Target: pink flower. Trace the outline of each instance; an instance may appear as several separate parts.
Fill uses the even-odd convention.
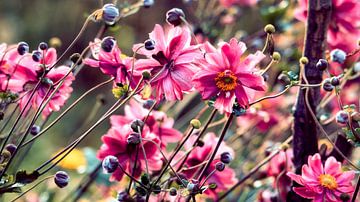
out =
[[[8,85],[9,89],[15,92],[20,92],[20,109],[23,109],[29,100],[31,93],[33,89],[40,80],[44,72],[44,68],[42,66],[50,67],[54,64],[57,59],[56,49],[51,48],[45,51],[44,50],[44,55],[40,61],[36,62],[31,58],[31,54],[27,54],[23,56],[18,55],[12,61],[15,66],[14,68],[14,74],[11,78]],[[54,84],[60,81],[68,72],[70,68],[66,66],[58,66],[60,67],[53,68],[46,73],[30,102],[34,109],[38,109],[42,101],[47,98],[46,95],[50,87],[50,84]],[[72,91],[71,85],[74,78],[70,72],[70,75],[66,77],[64,82],[62,85],[52,98],[48,104],[44,109],[42,113],[45,117],[53,111],[59,111],[61,106],[63,106],[68,98],[69,98]],[[50,90],[49,96],[53,90]]]
[[[111,124],[114,126],[120,126],[125,124],[129,124],[136,119],[143,120],[148,116],[147,120],[145,123],[145,127],[148,127],[151,133],[155,134],[161,142],[161,146],[165,147],[167,143],[171,143],[178,142],[182,136],[181,132],[173,128],[174,123],[173,119],[168,117],[164,112],[153,110],[149,115],[149,110],[141,106],[141,104],[134,100],[130,100],[130,105],[126,105],[124,111],[125,109],[125,116],[117,115],[111,116]]]
[[[218,50],[208,43],[205,44],[206,53],[204,58],[199,60],[199,66],[202,68],[194,75],[193,80],[195,87],[201,94],[204,99],[210,99],[215,98],[216,100],[214,106],[216,108],[221,112],[226,112],[231,113],[236,99],[240,107],[247,108],[249,103],[249,99],[253,97],[254,91],[264,91],[266,88],[264,80],[255,67],[265,56],[262,52],[258,51],[254,54],[251,54],[241,61],[240,58],[246,49],[246,44],[239,42],[234,38],[232,38],[229,43],[220,43]]]
[[[131,144],[126,143],[128,138],[133,132],[129,124],[123,125],[112,125],[108,132],[102,138],[103,143],[98,152],[97,157],[102,161],[107,155],[112,155],[117,157],[121,166],[127,173],[132,174],[135,161],[136,157],[136,146]],[[145,159],[144,155],[142,151],[141,144],[144,148],[150,171],[155,171],[161,169],[162,163],[161,156],[155,144],[149,141],[146,141],[145,139],[154,141],[155,143],[159,143],[159,139],[157,138],[155,134],[151,133],[147,127],[144,127],[141,136],[143,139],[142,143],[138,145],[138,152],[137,165],[135,170],[134,177],[139,177],[144,170],[145,172]],[[110,180],[115,180],[120,181],[124,175],[124,174],[120,168],[118,168],[111,176]]]
[[[360,12],[358,12],[360,9],[360,4],[358,0],[332,0],[332,14],[328,31],[327,38],[328,43],[331,49],[339,48],[349,53],[355,49],[357,45],[356,42],[360,37],[360,29],[357,28],[360,26]],[[299,0],[299,8],[296,9],[295,13],[295,17],[301,21],[306,21],[308,8],[308,0]]]
[[[84,64],[88,65],[92,67],[99,67],[104,74],[109,75],[115,78],[116,83],[128,84],[131,79],[131,85],[133,88],[136,84],[139,77],[135,76],[131,77],[131,72],[132,68],[133,58],[123,55],[119,47],[115,43],[114,46],[109,53],[105,51],[101,48],[101,40],[95,38],[95,42],[90,42],[90,46],[92,53],[93,59],[88,58],[84,59]],[[135,74],[137,73],[133,72]]]
[[[318,153],[313,156],[308,156],[308,165],[303,165],[302,170],[302,175],[296,175],[295,173],[289,172],[287,174],[290,178],[304,187],[294,187],[293,190],[300,196],[308,199],[312,199],[316,202],[321,202],[325,200],[331,202],[335,202],[340,201],[340,195],[344,193],[347,194],[351,194],[354,189],[351,183],[354,177],[354,171],[347,171],[343,172],[341,169],[341,163],[336,161],[335,157],[329,157],[325,162],[325,166],[322,164],[320,155]]]
[[[190,31],[184,27],[172,27],[165,33],[162,27],[157,24],[149,35],[149,38],[155,41],[155,50],[148,51],[144,48],[139,49],[142,44],[134,45],[133,49],[134,51],[138,50],[139,54],[147,55],[148,59],[140,59],[137,61],[135,66],[138,71],[143,71],[145,70],[150,72],[152,76],[151,85],[156,91],[156,100],[160,101],[163,97],[170,101],[183,99],[183,93],[191,90],[193,86],[192,87],[191,79],[196,69],[192,63],[195,56],[201,54],[197,46],[190,45],[191,39]]]
[[[200,164],[204,162],[208,157],[208,156],[213,150],[218,140],[214,133],[207,133],[204,137],[203,142],[204,140],[204,145],[201,147],[195,147],[188,157],[184,165],[185,170],[181,172],[189,179],[197,177],[193,175],[199,171],[199,167],[194,168],[190,169],[189,168]],[[212,198],[216,198],[218,193],[226,190],[236,183],[236,179],[234,170],[226,166],[222,172],[217,171],[207,180],[206,184],[216,183],[217,187],[215,190],[207,189],[205,192],[205,194]],[[234,151],[224,143],[221,143],[220,147],[215,157],[214,161],[210,164],[209,168],[205,172],[205,176],[208,176],[215,168],[216,163],[220,161],[220,155],[225,152],[229,152],[234,157]],[[192,145],[196,139],[196,136],[191,136],[189,141],[185,145],[185,149],[191,149]]]
[[[220,4],[225,7],[227,8],[232,6],[232,5],[249,6],[255,5],[257,2],[257,0],[219,0]]]

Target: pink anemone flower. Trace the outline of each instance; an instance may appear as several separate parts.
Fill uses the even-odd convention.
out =
[[[300,196],[308,199],[312,199],[316,202],[320,202],[325,201],[334,202],[341,201],[340,197],[342,193],[343,194],[351,194],[354,189],[351,183],[355,175],[354,171],[347,171],[343,172],[341,169],[341,163],[336,161],[335,157],[330,157],[325,161],[325,165],[323,167],[320,154],[316,154],[308,157],[308,164],[302,166],[302,175],[296,175],[295,173],[289,172],[287,174],[290,178],[302,186],[303,187],[294,187],[293,190]]]
[[[119,163],[126,172],[133,175],[137,179],[146,168],[145,156],[142,150],[141,146],[143,146],[145,151],[146,157],[148,164],[149,171],[156,171],[161,169],[162,163],[162,158],[160,153],[157,147],[153,142],[159,144],[159,140],[156,135],[150,132],[149,128],[145,127],[142,131],[141,136],[143,138],[142,142],[137,145],[128,144],[127,139],[133,132],[129,124],[123,125],[113,125],[109,130],[102,138],[103,143],[98,151],[97,156],[101,161],[107,156],[112,155],[118,157]],[[121,168],[117,168],[115,172],[111,174],[110,180],[115,180],[119,181],[124,177],[124,173]],[[135,163],[136,157],[137,155],[137,161],[135,171],[133,174],[133,170]],[[154,141],[152,142],[146,140],[148,140]],[[136,148],[138,145],[138,149]]]
[[[166,115],[166,113],[160,111],[152,110],[149,115],[149,110],[141,106],[141,104],[135,100],[131,100],[130,105],[126,105],[124,110],[126,115],[115,115],[110,118],[112,126],[120,126],[125,124],[129,124],[136,119],[143,120],[147,117],[147,119],[145,123],[145,127],[148,127],[150,131],[158,137],[161,142],[162,147],[165,147],[167,143],[171,143],[178,142],[182,136],[181,132],[173,128],[174,120]]]
[[[24,108],[28,101],[34,109],[38,109],[43,100],[48,98],[48,97],[53,91],[53,89],[49,89],[51,85],[59,82],[68,72],[70,68],[66,66],[61,66],[46,70],[47,72],[44,78],[41,78],[45,70],[43,64],[47,68],[52,67],[55,63],[57,59],[56,49],[50,47],[48,50],[42,51],[43,55],[39,62],[35,62],[31,57],[31,54],[27,54],[23,56],[18,55],[14,63],[17,67],[14,67],[14,74],[9,81],[8,88],[13,91],[20,92],[20,109]],[[48,104],[44,109],[42,113],[44,117],[48,116],[51,112],[60,110],[60,107],[64,105],[66,101],[70,96],[72,89],[71,85],[74,78],[71,72],[65,79],[64,83],[62,85],[52,98]],[[36,85],[40,80],[40,84],[31,100],[29,101],[31,93]]]
[[[135,70],[132,71],[133,58],[123,55],[119,47],[118,47],[116,43],[109,53],[105,51],[101,47],[101,39],[95,39],[94,42],[90,42],[90,46],[92,53],[93,59],[88,58],[84,59],[83,63],[92,67],[98,67],[104,74],[109,75],[115,78],[115,83],[128,84],[131,79],[130,85],[133,87],[136,86],[137,81],[139,80],[139,76],[133,76],[135,75],[140,75],[134,71],[137,71]]]
[[[241,60],[240,58],[246,50],[246,45],[234,38],[232,38],[229,43],[220,43],[218,50],[208,43],[205,44],[206,53],[204,58],[198,60],[198,62],[201,69],[194,75],[193,80],[195,87],[201,94],[203,99],[216,99],[214,106],[216,108],[221,112],[226,112],[231,113],[236,98],[238,105],[243,108],[247,108],[249,104],[249,100],[253,97],[255,91],[264,91],[266,87],[263,77],[259,73],[255,66],[266,56],[262,52],[258,51],[254,54],[248,55],[245,59]]]
[[[172,27],[165,33],[162,27],[157,24],[149,35],[149,38],[155,41],[155,47],[153,50],[149,51],[144,48],[139,48],[144,44],[138,44],[134,45],[133,50],[138,52],[140,54],[147,56],[147,59],[140,59],[136,62],[135,67],[138,71],[143,71],[145,70],[150,72],[152,76],[150,83],[152,87],[156,90],[156,100],[160,101],[164,96],[166,100],[172,101],[177,100],[182,100],[184,92],[188,92],[193,88],[191,81],[192,76],[195,72],[196,68],[193,64],[194,57],[201,54],[198,46],[190,45],[191,41],[191,35],[189,30],[185,27]]]
[[[184,168],[182,172],[189,180],[195,177],[195,173],[197,173],[202,166],[198,167],[194,167],[202,163],[206,160],[213,150],[218,140],[218,139],[214,133],[207,133],[204,137],[203,141],[204,145],[201,147],[195,147],[188,157],[184,165]],[[217,185],[216,190],[207,189],[204,193],[211,198],[216,198],[219,192],[227,190],[229,188],[237,182],[236,176],[234,170],[226,166],[223,171],[217,171],[209,177],[205,184],[208,185],[214,183]],[[234,157],[234,151],[228,146],[224,143],[221,143],[220,147],[215,157],[214,161],[210,164],[209,168],[205,172],[205,177],[209,175],[215,168],[216,163],[220,161],[220,155],[225,152],[229,152]],[[189,141],[185,145],[185,149],[190,150],[192,146],[196,139],[196,136],[191,136]]]

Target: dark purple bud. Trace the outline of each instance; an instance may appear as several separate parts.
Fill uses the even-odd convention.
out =
[[[162,193],[161,192],[161,187],[159,185],[155,185],[153,189],[153,193],[156,194]]]
[[[29,52],[29,45],[25,42],[19,42],[18,45],[17,50],[20,55],[24,55],[25,53]]]
[[[40,50],[44,50],[48,49],[48,44],[44,42],[41,42],[38,47]]]
[[[221,172],[222,171],[225,169],[225,164],[222,162],[217,162],[215,166],[215,168],[216,170]]]
[[[331,92],[334,88],[335,87],[331,84],[331,80],[327,78],[327,79],[324,80],[322,84],[322,88],[326,91]]]
[[[127,139],[127,143],[131,145],[136,145],[140,143],[140,134],[138,133],[133,133],[129,135]]]
[[[35,135],[37,135],[40,131],[40,126],[36,125],[33,125],[30,130],[30,134]]]
[[[144,108],[149,109],[152,107],[155,102],[154,100],[146,100],[144,104],[143,105]]]
[[[185,18],[185,14],[184,13],[181,9],[177,8],[174,8],[170,10],[166,13],[166,21],[170,24],[176,26],[180,25],[182,23],[182,19],[180,18]]]
[[[317,63],[316,64],[316,68],[322,71],[323,71],[328,68],[328,64],[327,60],[323,59],[319,59]]]
[[[221,162],[226,163],[224,164],[228,164],[232,161],[232,157],[230,153],[229,152],[225,152],[221,154],[221,159],[220,157]]]
[[[337,111],[336,118],[336,122],[341,124],[345,124],[349,121],[349,117],[348,113],[342,110],[338,112]]]
[[[143,3],[144,7],[147,8],[151,7],[154,3],[154,0],[144,0]]]
[[[33,61],[38,62],[39,62],[42,56],[41,52],[39,51],[33,51],[32,53],[32,57]]]
[[[107,156],[103,159],[102,164],[103,171],[106,173],[111,173],[115,172],[115,171],[118,167],[119,166],[119,162],[117,158],[117,157],[110,155],[108,156]]]
[[[14,153],[17,148],[17,146],[13,144],[7,144],[5,147],[5,149],[11,153],[12,155]]]
[[[114,39],[115,38],[110,36],[108,37],[103,38],[102,42],[101,43],[101,48],[106,52],[111,52],[113,49],[116,43],[116,40]]]
[[[117,198],[118,202],[127,202],[132,201],[132,199],[130,195],[126,192],[119,192],[117,196]]]
[[[69,182],[70,178],[69,176],[66,172],[62,171],[57,171],[59,172],[56,172],[54,179],[55,184],[60,188],[63,188],[67,186]]]
[[[138,187],[135,188],[136,191],[138,195],[142,196],[146,196],[147,192],[143,187],[138,186]]]
[[[116,21],[118,18],[120,14],[118,8],[113,4],[105,4],[102,9],[103,10],[103,14],[102,17],[105,23],[111,25],[113,25]]]
[[[338,86],[340,83],[340,79],[337,77],[332,77],[331,80],[331,84],[334,86]]]
[[[144,44],[146,50],[154,50],[155,46],[155,41],[153,39],[149,39],[145,41]]]
[[[176,196],[177,194],[177,189],[173,187],[171,188],[170,189],[169,194],[172,196]]]
[[[138,119],[134,120],[131,124],[131,127],[134,132],[138,133],[142,132],[138,130],[140,129],[141,131],[144,126],[144,122],[142,121],[143,120]]]

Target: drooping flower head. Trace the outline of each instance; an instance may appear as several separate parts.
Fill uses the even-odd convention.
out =
[[[316,202],[320,202],[325,201],[334,202],[341,201],[340,197],[342,193],[343,194],[351,194],[354,189],[351,183],[354,177],[354,171],[341,171],[341,163],[336,161],[335,157],[330,157],[325,161],[325,165],[322,164],[321,158],[320,154],[316,154],[308,157],[308,164],[302,166],[302,175],[296,175],[295,173],[289,172],[287,174],[290,178],[302,186],[303,187],[294,187],[293,190],[300,196],[308,199],[312,199]]]
[[[145,151],[147,161],[148,161],[149,170],[153,171],[161,169],[162,163],[161,156],[155,144],[151,142],[145,140],[150,140],[155,142],[155,143],[159,144],[159,140],[156,135],[150,132],[149,128],[145,127],[142,131],[141,136],[143,139],[142,143],[140,143],[130,126],[129,124],[121,125],[112,125],[112,126],[106,134],[102,138],[103,143],[98,152],[97,157],[101,160],[110,155],[117,157],[120,165],[127,173],[133,173],[136,158],[137,160],[135,171],[133,176],[137,178],[141,173],[145,171],[145,157],[141,147],[143,146]],[[120,181],[124,175],[124,173],[121,168],[117,168],[111,175],[110,180],[115,180]]]
[[[194,75],[193,80],[195,87],[201,94],[204,99],[211,99],[215,98],[215,102],[214,107],[220,110],[218,111],[231,113],[235,102],[235,98],[240,107],[244,108],[248,108],[249,101],[253,96],[255,91],[264,91],[266,88],[263,77],[259,73],[255,66],[266,56],[263,53],[259,51],[254,54],[250,54],[244,59],[240,59],[246,49],[246,45],[234,38],[232,38],[229,43],[224,42],[219,44],[219,48],[216,49],[208,43],[205,44],[206,53],[204,58],[199,59],[199,66],[202,68]]]
[[[99,39],[95,39],[94,42],[90,42],[90,46],[92,53],[93,59],[88,58],[84,59],[84,64],[88,65],[92,67],[98,67],[104,74],[109,75],[115,78],[115,82],[123,84],[129,84],[133,87],[135,86],[139,77],[137,76],[131,76],[133,58],[123,55],[115,40],[111,37],[105,37],[102,41]],[[140,75],[135,73],[133,73],[133,74]]]
[[[144,108],[141,104],[134,100],[130,100],[130,105],[126,105],[124,110],[126,115],[113,115],[111,118],[111,122],[113,126],[120,126],[125,124],[129,124],[135,120],[138,119],[143,121],[147,117],[144,127],[148,127],[150,131],[158,137],[163,147],[168,143],[178,142],[181,138],[183,134],[179,131],[173,128],[174,120],[166,115],[163,111],[152,110],[150,114],[148,109]]]
[[[9,89],[15,92],[19,92],[21,98],[20,103],[20,109],[23,109],[30,98],[31,93],[38,82],[40,81],[40,84],[34,95],[30,101],[31,105],[34,109],[38,109],[44,99],[47,99],[49,95],[53,92],[52,85],[58,83],[69,72],[70,68],[66,66],[52,67],[55,63],[57,59],[56,49],[50,47],[49,49],[40,51],[39,60],[37,61],[34,60],[32,54],[19,55],[14,53],[12,57],[13,73],[7,85]],[[63,84],[58,90],[44,109],[42,113],[45,117],[53,111],[59,111],[60,107],[64,105],[66,101],[70,96],[72,89],[71,85],[74,78],[71,72],[65,79]],[[43,79],[43,75],[45,75]]]
[[[149,35],[149,38],[155,41],[155,46],[153,50],[147,50],[144,48],[140,48],[143,44],[134,45],[133,49],[134,51],[138,50],[138,53],[147,56],[147,59],[140,59],[136,62],[135,66],[138,71],[143,71],[145,70],[150,72],[152,76],[151,83],[152,89],[154,87],[156,100],[160,100],[163,98],[170,101],[177,100],[181,100],[183,97],[183,93],[191,90],[192,88],[191,78],[196,69],[192,62],[195,57],[200,54],[200,52],[197,46],[190,45],[191,39],[190,31],[185,27],[175,26],[177,27],[171,27],[166,33],[161,26],[157,24]]]

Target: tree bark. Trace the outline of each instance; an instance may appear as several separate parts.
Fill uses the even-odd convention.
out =
[[[326,36],[331,14],[332,0],[309,0],[307,21],[303,55],[308,58],[309,63],[305,65],[304,71],[307,79],[310,84],[316,84],[322,82],[322,72],[316,68],[316,64],[319,59],[324,58],[324,54],[326,46]],[[294,164],[296,169],[296,173],[301,174],[302,165],[306,164],[308,156],[318,152],[317,135],[318,132],[316,124],[307,109],[305,101],[305,89],[300,89],[297,96],[296,107],[294,114],[293,136]],[[316,107],[320,101],[320,87],[309,88],[309,94],[308,98],[313,111],[316,112]],[[294,194],[289,193],[288,200],[297,201],[307,201]]]

